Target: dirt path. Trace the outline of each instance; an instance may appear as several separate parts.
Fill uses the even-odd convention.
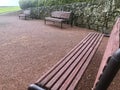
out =
[[[0,67],[0,90],[27,90],[28,84],[33,83],[41,76],[47,71],[57,62],[68,52],[78,43],[90,32],[94,32],[91,30],[84,29],[82,28],[74,27],[72,28],[69,26],[64,25],[64,28],[62,29],[59,28],[59,24],[56,25],[56,26],[50,23],[44,26],[44,22],[40,20],[20,20],[19,21],[18,16],[11,15],[13,16],[0,16]],[[94,81],[95,75],[97,72],[98,66],[99,64],[107,42],[107,38],[104,38],[103,42],[100,47],[95,56],[93,60],[89,66],[89,68],[86,72],[80,83],[80,85],[78,85],[77,90],[89,90],[92,86]]]

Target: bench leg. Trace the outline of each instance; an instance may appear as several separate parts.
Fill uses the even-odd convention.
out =
[[[95,88],[92,90],[107,90],[107,89],[115,76],[120,68],[120,49],[118,49],[112,56],[109,61],[107,65],[103,71],[102,75],[101,75],[100,79],[97,84]]]
[[[61,30],[62,28],[62,21],[61,23]]]
[[[46,20],[44,20],[45,25],[46,24]]]
[[[25,19],[26,21],[26,17],[25,15]]]
[[[73,22],[69,23],[71,24],[71,27],[73,27]]]
[[[34,84],[31,84],[28,88],[28,90],[46,90]]]

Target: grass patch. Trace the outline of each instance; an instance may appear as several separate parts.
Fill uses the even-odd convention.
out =
[[[20,9],[20,7],[18,6],[0,6],[0,14],[12,12],[21,10]]]

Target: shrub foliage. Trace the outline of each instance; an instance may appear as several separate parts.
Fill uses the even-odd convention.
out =
[[[52,11],[60,10],[61,11],[72,11],[74,14],[74,25],[78,26],[92,29],[103,32],[110,32],[111,29],[114,23],[116,16],[117,18],[120,14],[120,9],[119,0],[86,0],[87,1],[85,2],[81,2],[85,0],[38,0],[41,2],[37,3],[39,2],[35,0],[21,0],[20,1],[21,4],[21,1],[25,1],[25,2],[29,3],[27,7],[31,7],[32,15],[35,18],[44,19],[44,17],[49,16]],[[30,3],[34,3],[34,5],[32,4]],[[73,3],[74,2],[76,3]]]
[[[29,7],[34,7],[47,6],[57,5],[61,5],[73,3],[78,2],[84,2],[82,1],[86,2],[90,2],[95,0],[19,0],[19,4],[22,9],[31,8]]]

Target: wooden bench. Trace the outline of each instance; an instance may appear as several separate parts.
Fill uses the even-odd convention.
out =
[[[28,90],[74,90],[78,82],[81,78],[87,68],[87,67],[92,59],[92,58],[94,55],[103,37],[103,35],[98,33],[91,33],[89,34],[76,46],[64,57],[53,67],[44,75],[34,84],[31,84],[28,88]]]
[[[19,20],[20,18],[24,18],[26,20],[28,18],[32,18],[31,15],[31,11],[29,10],[24,10],[23,13],[22,12],[19,16]]]
[[[105,70],[108,65],[108,63],[111,57],[115,52],[115,51],[119,49],[120,43],[120,35],[119,37],[120,31],[120,18],[118,18],[114,26],[109,39],[108,42],[107,46],[102,59],[101,64],[98,71],[96,79],[94,83],[93,90],[100,90],[98,89],[96,89],[96,87],[100,82],[100,80]],[[113,73],[115,69],[114,67],[114,70],[110,71]],[[100,89],[101,90],[106,90],[104,86],[104,89]],[[105,83],[102,83],[103,85],[107,82],[103,81]],[[113,75],[107,75],[108,77]],[[100,88],[103,88],[101,84]]]
[[[61,27],[62,29],[62,24],[65,22],[69,22],[71,25],[72,27],[72,13],[71,12],[61,11],[54,11],[51,13],[51,17],[45,17],[45,21],[44,19],[46,25],[46,21],[49,21],[61,23]]]

